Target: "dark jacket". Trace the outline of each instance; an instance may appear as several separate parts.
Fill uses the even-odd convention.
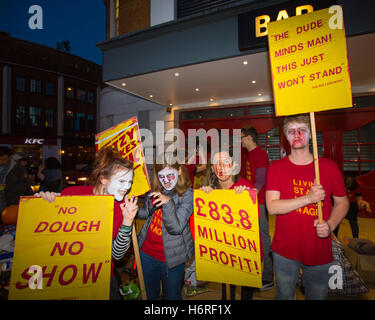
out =
[[[194,255],[194,244],[191,233],[189,223],[191,214],[193,213],[193,190],[189,187],[180,198],[175,191],[163,192],[172,199],[162,206],[163,212],[162,221],[162,236],[164,249],[164,253],[166,258],[166,263],[169,269],[186,262]],[[143,227],[138,236],[139,248],[141,248],[146,238],[149,227],[152,220],[154,211],[151,203],[151,199],[148,192],[143,208],[139,208],[137,216],[138,219],[147,219]]]
[[[6,184],[5,189],[5,197],[7,206],[11,205],[15,205],[19,204],[19,200],[20,196],[32,195],[29,179],[28,181],[27,177],[27,172],[25,167],[18,164],[16,164],[9,172],[6,177],[5,184]]]

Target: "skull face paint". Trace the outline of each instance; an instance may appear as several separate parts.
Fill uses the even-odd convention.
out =
[[[117,201],[122,201],[125,195],[131,187],[132,186],[133,176],[133,170],[121,170],[111,176],[107,189],[108,193],[114,196]]]
[[[306,124],[296,123],[297,122],[293,122],[288,125],[287,134],[287,139],[290,144],[291,147],[295,149],[301,149],[307,146],[308,146],[310,137],[310,130]]]
[[[173,189],[176,185],[178,180],[178,172],[176,169],[168,167],[165,167],[165,168],[159,171],[158,174],[158,178],[164,189],[168,191]]]
[[[213,159],[213,168],[215,173],[219,180],[225,180],[229,178],[232,174],[233,164],[232,158],[230,156],[227,152],[220,152],[216,154],[215,155]]]

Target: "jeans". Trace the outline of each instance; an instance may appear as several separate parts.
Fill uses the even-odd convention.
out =
[[[184,273],[185,263],[183,263],[173,268],[168,269],[166,263],[158,260],[140,251],[140,255],[147,297],[148,300],[158,300],[160,295],[160,279],[162,283],[163,298],[167,300],[182,300],[182,296],[181,292],[183,283],[183,277]]]
[[[262,244],[264,254],[263,265],[262,280],[265,282],[273,282],[274,278],[273,271],[273,265],[271,253],[271,240],[269,232],[269,226],[267,213],[266,208],[264,204],[259,205],[261,213],[261,216],[259,220],[259,227]]]
[[[293,300],[300,269],[301,267],[303,272],[302,281],[305,292],[305,298],[308,300],[326,300],[328,295],[329,269],[331,263],[322,265],[310,266],[305,265],[298,261],[289,259],[286,258],[273,252],[273,261],[277,287],[276,296],[276,300]]]

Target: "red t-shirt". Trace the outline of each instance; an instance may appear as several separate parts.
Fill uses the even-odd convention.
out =
[[[296,260],[306,265],[320,265],[329,263],[333,260],[331,244],[331,237],[323,239],[318,237],[316,233],[316,229],[313,225],[314,220],[318,218],[317,208],[317,204],[311,204],[286,214],[281,214],[276,216],[276,220],[275,231],[272,244],[272,250],[278,254],[289,259]],[[302,196],[308,193],[314,182],[315,177],[314,162],[307,165],[294,165],[287,156],[286,158],[272,162],[268,170],[267,179],[266,190],[280,191],[280,199],[290,199]],[[331,213],[331,195],[341,197],[346,196],[346,191],[342,175],[334,161],[324,158],[319,158],[319,162],[320,182],[325,191],[325,198],[322,204],[322,210],[323,220],[327,221]]]
[[[258,146],[248,153],[245,163],[245,171],[246,173],[245,178],[251,182],[256,187],[256,174],[257,168],[268,168],[269,160],[267,152]],[[258,200],[259,204],[265,204],[265,185],[258,191]]]
[[[94,186],[75,186],[73,187],[68,187],[61,191],[61,195],[65,196],[69,195],[72,196],[85,195],[89,195],[91,196],[95,194],[93,192]],[[113,226],[113,230],[112,239],[113,241],[116,237],[119,229],[122,224],[123,220],[123,217],[122,212],[120,206],[121,202],[115,201],[114,202],[114,207]],[[114,266],[112,261],[111,266],[111,274],[113,277],[113,268]]]
[[[141,250],[148,255],[160,261],[165,262],[166,260],[164,252],[164,248],[162,236],[162,217],[163,215],[161,207],[154,212],[152,220],[148,229],[147,235],[145,240],[142,246]]]

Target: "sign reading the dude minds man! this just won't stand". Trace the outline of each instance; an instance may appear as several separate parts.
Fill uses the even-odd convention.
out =
[[[352,101],[351,86],[342,8],[338,6],[333,6],[329,8],[282,20],[271,22],[268,27],[269,54],[270,58],[276,114],[278,116],[320,111],[341,108],[352,107]]]

